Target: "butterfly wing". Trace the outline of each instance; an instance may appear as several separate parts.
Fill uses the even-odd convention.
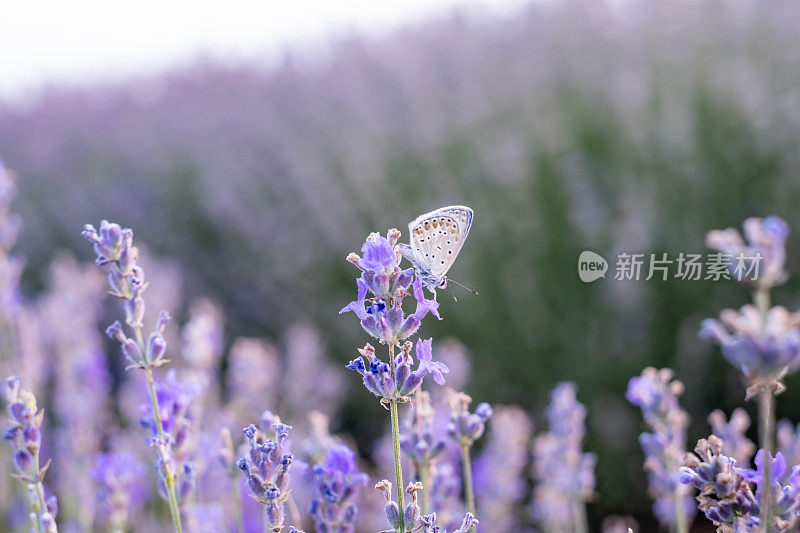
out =
[[[440,208],[429,213],[420,216],[409,224],[410,245],[418,265],[437,279],[443,278],[452,266],[468,235],[473,219],[473,211],[467,206],[449,206]]]

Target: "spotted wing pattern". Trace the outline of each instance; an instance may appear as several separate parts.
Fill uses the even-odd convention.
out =
[[[473,217],[473,210],[464,206],[447,206],[420,216],[409,224],[410,244],[419,266],[427,270],[438,279],[443,278],[454,262],[468,235]]]

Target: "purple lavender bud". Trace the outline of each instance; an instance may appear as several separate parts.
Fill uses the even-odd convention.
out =
[[[20,429],[16,426],[9,426],[2,435],[2,439],[8,441],[12,441],[16,439],[19,433]]]
[[[32,454],[25,448],[14,450],[13,457],[13,463],[18,472],[23,475],[34,475],[33,469],[34,459]]]
[[[254,441],[257,429],[255,425],[251,424],[249,425],[243,429],[243,433],[247,439],[251,442],[251,446],[254,445]]]
[[[161,360],[165,353],[167,345],[166,341],[160,333],[152,333],[148,339],[147,354],[147,360],[151,363]]]
[[[363,361],[361,357],[359,357],[352,360],[345,368],[356,371],[363,376],[365,375],[366,369]]]
[[[271,488],[267,492],[266,496],[269,501],[266,506],[266,517],[271,526],[276,526],[283,524],[284,518],[284,507],[283,503],[277,501],[278,493],[277,489]]]
[[[29,417],[29,413],[27,408],[22,402],[16,402],[11,404],[8,409],[11,419],[15,422],[20,425],[26,425],[26,421]]]
[[[480,404],[476,407],[475,414],[485,422],[493,415],[492,407],[487,403],[485,402]]]
[[[56,495],[52,495],[47,498],[46,502],[46,506],[49,513],[54,517],[56,517],[58,513],[58,504]]]
[[[159,313],[156,326],[156,330],[162,334],[168,324],[172,321],[172,317],[167,311],[161,310]]]
[[[99,236],[95,227],[91,224],[85,224],[83,229],[81,233],[81,236],[93,243],[99,240]]]
[[[250,470],[249,471],[249,466],[247,462],[244,458],[242,458],[237,461],[237,466],[240,470],[246,474],[248,474]]]
[[[133,339],[127,338],[122,344],[122,348],[123,352],[128,359],[129,360],[134,363],[140,363],[142,360],[142,354],[139,345]]]
[[[33,452],[35,453],[39,448],[41,444],[41,432],[37,427],[29,426],[23,429],[23,445]]]
[[[399,396],[408,396],[414,393],[421,385],[425,374],[416,370],[415,372],[409,374],[399,387],[398,392]],[[406,367],[408,365],[401,365]]]
[[[12,376],[5,379],[3,385],[3,389],[2,393],[5,401],[9,403],[13,403],[17,401],[20,388],[20,379],[16,376]]]
[[[362,265],[368,270],[379,271],[395,265],[395,255],[391,245],[387,239],[383,237],[379,237],[373,240],[368,240],[363,244],[361,249],[362,255]]]
[[[124,301],[124,308],[126,316],[126,323],[132,327],[141,327],[145,311],[145,305],[144,300],[140,295]]]
[[[390,501],[385,504],[384,510],[388,523],[395,529],[399,529],[401,524],[400,519],[400,514],[399,507],[397,503],[393,501]]]
[[[122,331],[122,327],[119,321],[115,321],[114,323],[109,326],[106,330],[106,334],[112,339],[118,340],[119,342],[123,343],[128,339]]]

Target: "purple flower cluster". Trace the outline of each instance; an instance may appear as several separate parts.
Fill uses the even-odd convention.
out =
[[[493,413],[492,407],[487,403],[482,403],[478,405],[473,413],[469,413],[469,405],[472,400],[470,396],[462,392],[455,392],[450,395],[449,401],[451,410],[451,417],[446,429],[448,435],[461,446],[470,446],[483,435],[486,422],[492,417]]]
[[[152,436],[151,445],[159,449],[159,459],[155,469],[159,472],[159,492],[164,499],[168,499],[167,488],[164,480],[167,469],[173,473],[177,490],[178,504],[186,501],[194,489],[196,482],[196,468],[192,458],[194,444],[192,440],[193,421],[191,413],[191,408],[198,391],[198,385],[193,382],[183,382],[178,380],[174,369],[170,369],[163,381],[157,380],[154,384],[158,405],[163,437],[159,438],[157,422],[150,400],[139,405],[142,413],[141,425],[151,431]]]
[[[594,493],[595,482],[594,471],[596,460],[595,454],[582,452],[582,444],[585,432],[584,421],[586,414],[585,407],[577,401],[575,384],[566,382],[558,385],[550,394],[550,402],[546,411],[549,428],[547,433],[537,436],[534,441],[533,464],[533,476],[537,484],[534,490],[533,515],[543,525],[550,528],[572,528],[576,531],[586,531],[586,522],[584,504]]]
[[[753,305],[745,305],[739,311],[728,309],[722,311],[719,320],[707,319],[703,321],[700,334],[702,338],[712,340],[720,345],[725,358],[748,377],[780,380],[786,373],[793,372],[800,368],[800,313],[791,313],[782,307],[776,306],[769,309],[765,316]],[[781,390],[783,385],[777,385]]]
[[[738,465],[744,465],[749,463],[755,451],[755,445],[751,440],[746,437],[746,432],[750,425],[750,417],[744,409],[739,408],[733,411],[728,421],[721,410],[714,410],[708,417],[708,421],[712,428],[713,434],[723,442],[722,454],[735,459]]]
[[[418,330],[424,317],[429,313],[441,319],[438,310],[438,301],[425,299],[420,279],[414,280],[414,272],[412,268],[402,270],[399,265],[402,255],[395,248],[401,233],[397,230],[388,230],[387,239],[373,232],[362,246],[362,256],[352,253],[347,258],[363,272],[357,280],[358,295],[357,299],[341,310],[339,314],[351,311],[357,315],[363,328],[368,334],[384,343],[393,345],[408,338]],[[416,310],[412,315],[406,316],[402,308],[402,302],[408,292],[410,286],[416,301]],[[373,297],[367,298],[368,291]]]
[[[708,439],[700,439],[695,450],[695,454],[687,453],[680,471],[679,478],[682,483],[690,484],[700,491],[697,497],[700,509],[717,527],[727,523],[737,531],[745,531],[754,526],[754,517],[758,515],[758,504],[748,484],[741,476],[734,459],[722,454],[723,441],[712,434]]]
[[[8,425],[2,436],[13,448],[13,465],[17,472],[16,477],[27,484],[33,530],[48,533],[55,533],[57,529],[55,520],[58,508],[55,496],[45,497],[43,480],[49,466],[49,462],[44,467],[40,466],[40,451],[42,443],[41,427],[45,413],[37,407],[36,397],[29,391],[21,390],[19,377],[6,378],[2,384],[2,396],[7,403]]]
[[[629,382],[626,396],[627,400],[641,409],[644,420],[650,430],[641,434],[639,440],[645,455],[644,467],[648,474],[649,492],[654,501],[654,513],[662,524],[672,524],[684,521],[687,514],[693,514],[694,507],[688,488],[679,482],[678,472],[685,454],[686,430],[689,423],[688,416],[681,408],[677,399],[683,393],[683,385],[680,381],[672,380],[673,374],[671,370],[648,367],[642,372],[641,376],[632,378]]]
[[[437,517],[436,513],[430,513],[432,514],[422,516],[420,520],[422,529],[422,533],[447,533],[447,531],[441,528],[437,523]],[[467,533],[474,530],[474,528],[480,523],[473,514],[468,512],[465,515],[461,523],[457,528],[452,530],[451,533]]]
[[[434,412],[429,393],[421,390],[414,395],[414,408],[401,431],[400,440],[400,446],[402,450],[411,460],[415,470],[419,474],[422,469],[430,467],[435,460],[446,449],[446,443],[442,438],[436,439],[433,432]],[[431,491],[430,486],[424,490]]]
[[[728,256],[732,273],[739,279],[737,273],[732,271],[738,267],[743,274],[748,274],[741,279],[759,288],[770,288],[781,284],[787,279],[783,269],[785,262],[785,243],[789,233],[789,225],[778,216],[769,216],[763,219],[754,217],[746,220],[743,226],[747,244],[736,229],[714,230],[708,233],[706,240],[707,246]],[[738,265],[739,260],[744,264]],[[758,261],[758,265],[751,264]]]
[[[419,502],[419,494],[423,489],[421,482],[409,483],[405,491],[411,497],[411,501],[407,503],[402,511],[399,503],[393,500],[392,495],[392,483],[385,479],[378,482],[374,488],[382,492],[385,500],[384,511],[388,522],[393,529],[388,531],[399,531],[403,529],[410,531],[414,530],[417,523],[422,517]]]
[[[520,531],[523,527],[513,510],[527,497],[526,469],[528,462],[527,454],[533,426],[527,414],[518,407],[505,406],[495,409],[490,430],[487,437],[487,443],[480,455],[474,462],[475,488],[476,493],[481,495],[477,513],[485,523],[490,524],[499,531]]]
[[[346,446],[340,444],[329,449],[325,454],[323,462],[314,465],[312,469],[314,481],[318,496],[311,500],[309,511],[316,525],[316,533],[352,533],[355,529],[355,521],[358,511],[353,501],[357,495],[360,486],[365,486],[368,482],[368,476],[358,471],[355,459],[355,453]]]
[[[253,497],[264,506],[265,524],[273,531],[279,532],[284,527],[285,511],[285,503],[289,496],[289,471],[293,461],[293,456],[288,450],[288,435],[291,427],[281,423],[278,418],[267,411],[259,423],[261,430],[252,424],[244,428],[243,432],[249,444],[248,458],[241,458],[236,464],[246,478],[248,487]]]
[[[773,528],[779,532],[793,531],[798,523],[798,510],[800,506],[800,466],[794,466],[790,474],[783,454],[779,452],[774,458],[762,449],[756,454],[755,469],[745,469],[738,467],[735,459],[724,454],[722,440],[713,435],[706,439],[701,439],[698,443],[694,454],[687,453],[679,473],[681,482],[692,485],[700,491],[697,497],[699,507],[711,521],[723,531],[751,531],[763,525],[759,503],[762,499],[761,494],[763,490],[771,490],[775,504]],[[763,486],[765,462],[769,462],[770,480],[769,488]],[[753,483],[757,488],[754,495],[752,490]]]
[[[125,531],[129,516],[142,506],[147,496],[146,471],[144,466],[132,452],[118,452],[114,453],[98,453],[91,473],[92,478],[96,485],[97,513],[98,522],[108,525],[112,531]]]
[[[410,396],[419,389],[425,376],[429,374],[433,375],[436,382],[440,384],[444,384],[444,374],[448,373],[448,368],[443,363],[432,360],[432,339],[425,340],[419,339],[416,344],[415,351],[419,361],[416,370],[412,370],[414,362],[411,351],[414,346],[409,340],[405,342],[391,364],[383,361],[376,356],[374,347],[367,343],[363,349],[359,349],[360,356],[352,360],[346,367],[359,373],[366,388],[375,395],[381,398],[382,404],[392,400],[408,402]]]

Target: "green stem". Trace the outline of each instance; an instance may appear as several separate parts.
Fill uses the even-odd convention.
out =
[[[673,524],[675,533],[688,533],[688,525],[681,495],[676,491],[673,495],[674,517],[674,524]]]
[[[242,512],[242,506],[240,490],[239,481],[238,477],[232,478],[233,486],[233,494],[234,510],[236,523],[237,533],[244,533],[244,528]]]
[[[772,491],[766,488],[771,487],[771,468],[770,459],[774,446],[773,436],[775,423],[774,404],[774,397],[768,383],[760,394],[759,409],[759,416],[760,444],[766,455],[763,465],[762,480],[762,514],[765,533],[772,533],[774,528],[773,523],[773,495]]]
[[[475,501],[472,479],[472,472],[470,454],[470,444],[462,444],[462,455],[463,477],[464,489],[467,506],[467,510],[474,516],[476,516]],[[472,526],[471,533],[475,533],[476,529]]]
[[[182,528],[180,515],[180,511],[177,500],[175,489],[174,475],[169,465],[165,463],[163,468],[164,472],[164,481],[168,497],[170,512],[174,529],[176,533],[182,533]],[[153,372],[149,361],[145,361],[145,369],[151,403],[154,414],[158,439],[162,442],[164,441],[164,433],[159,406],[154,384]],[[134,327],[137,344],[138,342],[142,355],[146,353],[141,327]]]
[[[762,475],[762,499],[761,506],[764,533],[772,533],[774,529],[773,518],[773,492],[767,488],[771,486],[771,469],[770,458],[774,448],[775,414],[775,404],[772,390],[771,377],[765,377],[764,387],[760,394],[759,401],[759,436],[760,446],[766,453]],[[770,294],[768,289],[760,287],[754,292],[754,301],[758,309],[761,320],[761,332],[766,333],[768,315],[770,304]]]
[[[432,485],[430,481],[430,468],[427,463],[421,465],[419,468],[419,473],[420,481],[423,486],[421,508],[421,512],[423,516],[429,514],[430,502],[430,496],[432,489]]]
[[[406,526],[404,522],[404,509],[405,511],[403,481],[401,460],[399,438],[399,423],[397,401],[393,398],[390,403],[392,430],[394,452],[395,472],[396,481],[397,501],[400,511],[400,516],[399,533],[406,533]]]

